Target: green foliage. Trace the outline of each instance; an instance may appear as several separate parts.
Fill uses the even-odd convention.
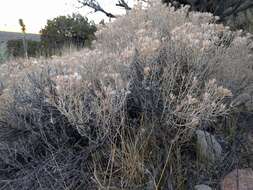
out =
[[[8,56],[5,45],[4,44],[0,44],[0,63],[3,63],[8,57]]]
[[[22,39],[18,39],[20,40],[11,40],[7,42],[7,49],[10,55],[14,57],[24,57],[25,54],[24,53],[23,43]],[[27,48],[27,53],[29,57],[35,57],[39,54],[40,54],[41,45],[40,42],[31,40],[27,40],[27,44],[28,50]]]
[[[74,45],[78,48],[86,47],[91,45],[92,40],[96,38],[95,37],[94,33],[96,32],[96,28],[94,24],[94,23],[88,21],[88,19],[79,14],[74,14],[71,16],[60,16],[52,20],[48,20],[47,24],[44,29],[40,30],[41,36],[41,42],[43,47],[46,52],[47,56],[48,54],[50,55],[55,53],[53,52],[57,52],[60,50],[65,46],[66,47]]]

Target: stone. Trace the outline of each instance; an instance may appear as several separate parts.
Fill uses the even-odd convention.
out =
[[[209,186],[202,184],[201,185],[197,185],[193,188],[196,190],[212,190]]]
[[[236,169],[234,170],[226,176],[222,182],[221,187],[222,190],[253,190],[253,170],[249,168],[247,169]]]
[[[200,155],[206,159],[210,161],[214,161],[221,158],[222,154],[222,148],[220,144],[218,142],[214,136],[207,132],[201,130],[197,130],[196,132],[197,138],[197,144],[199,152]]]

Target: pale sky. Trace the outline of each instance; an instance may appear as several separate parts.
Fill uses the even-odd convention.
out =
[[[58,16],[62,15],[66,15],[74,13],[80,13],[84,16],[87,16],[90,20],[94,20],[96,23],[103,19],[103,13],[91,13],[92,10],[85,8],[77,8],[81,6],[77,2],[77,0],[0,0],[0,31],[11,31],[20,32],[20,27],[18,21],[21,17],[23,19],[27,29],[27,33],[39,33],[40,29],[42,29],[46,24],[48,19],[52,19]],[[123,9],[115,8],[115,2],[118,0],[98,0],[105,9],[110,11],[116,14],[124,13]],[[128,0],[129,4],[132,5],[132,0]]]

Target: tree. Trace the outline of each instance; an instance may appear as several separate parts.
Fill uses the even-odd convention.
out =
[[[197,11],[205,12],[209,12],[213,13],[213,14],[221,17],[221,19],[225,19],[227,17],[253,7],[253,1],[251,0],[162,0],[163,3],[171,3],[172,5],[179,6],[180,4],[187,5],[185,4],[190,5],[192,10]],[[117,17],[112,13],[108,12],[102,7],[101,6],[97,0],[78,0],[78,1],[82,6],[86,6],[92,8],[95,12],[99,12],[98,11],[103,13],[110,18],[113,18]],[[127,10],[131,10],[131,9],[125,0],[118,0],[118,1],[115,5],[115,6],[122,7]],[[148,0],[138,0],[144,2],[148,2]]]
[[[253,1],[251,0],[163,0],[164,3],[170,3],[173,5],[183,4],[184,5],[190,5],[192,10],[194,11],[209,12],[213,13],[215,15],[220,17],[221,21],[225,21],[227,17],[238,14],[240,12],[253,7]]]
[[[41,40],[42,46],[46,52],[46,55],[51,55],[55,52],[59,51],[61,49],[65,46],[75,45],[77,48],[81,48],[90,45],[92,40],[95,39],[96,26],[93,22],[89,22],[88,19],[79,14],[74,14],[71,16],[60,16],[52,20],[48,20],[46,25],[45,28],[40,31],[41,35]]]
[[[161,0],[163,3],[170,4],[178,8],[182,5],[190,5],[192,11],[208,12],[212,13],[216,16],[219,16],[219,21],[226,24],[230,25],[234,29],[241,28],[253,32],[253,26],[250,26],[252,21],[252,16],[248,19],[248,15],[253,15],[253,11],[249,14],[245,12],[250,9],[253,9],[253,0]],[[99,4],[98,0],[76,0],[82,5],[91,8],[96,12],[100,12],[104,13],[107,17],[112,18],[116,18],[117,16],[107,11]],[[131,10],[131,9],[125,0],[118,0],[115,6],[122,7],[127,10]],[[146,3],[151,1],[149,0],[137,0],[140,2],[144,2]],[[242,17],[238,17],[241,13]]]
[[[190,8],[192,11],[209,12],[219,17],[219,22],[220,22],[231,27],[231,29],[243,29],[249,32],[253,32],[253,25],[252,21],[253,17],[253,1],[251,0],[163,0],[164,3],[170,3],[176,7],[180,7],[180,4],[186,5],[190,5]]]

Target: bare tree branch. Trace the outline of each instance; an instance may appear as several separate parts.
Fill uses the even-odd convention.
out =
[[[87,7],[91,8],[96,12],[100,12],[104,13],[107,17],[111,18],[115,18],[117,17],[116,15],[112,13],[107,11],[103,8],[102,7],[97,0],[78,0],[78,4],[79,2],[82,6],[83,7]],[[121,7],[123,8],[127,11],[132,9],[125,0],[117,0],[119,1],[115,4],[117,7]]]
[[[117,2],[116,6],[121,7],[122,7],[127,10],[131,10],[133,8],[129,7],[129,5],[124,1],[126,0],[118,0],[118,4]]]
[[[78,1],[81,5],[85,7],[86,6],[91,8],[94,9],[95,12],[100,12],[104,13],[107,17],[111,18],[115,18],[117,17],[113,14],[104,10],[99,3],[95,0],[78,0]]]

